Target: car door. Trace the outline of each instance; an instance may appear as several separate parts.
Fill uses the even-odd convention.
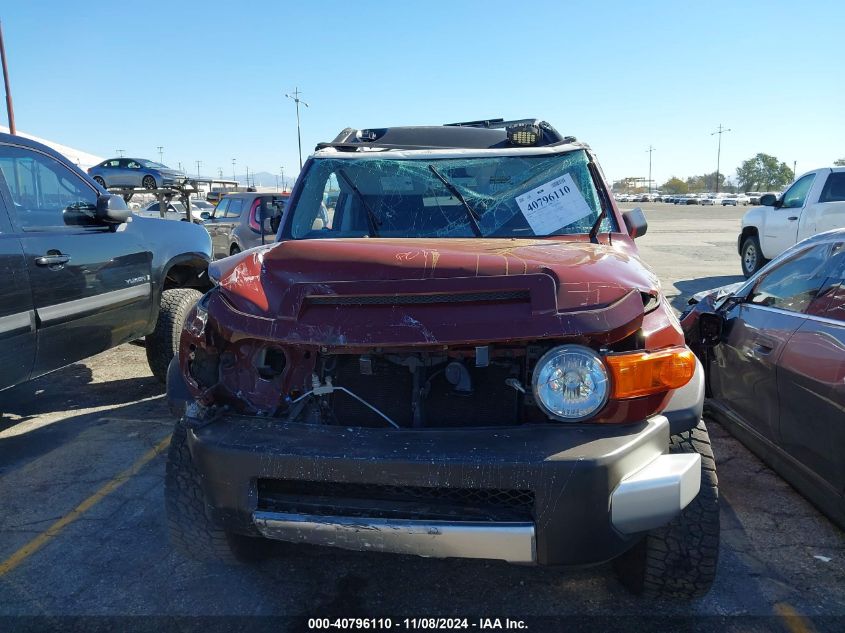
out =
[[[231,198],[225,211],[225,215],[222,219],[217,228],[218,232],[217,237],[218,241],[215,247],[220,256],[225,257],[229,255],[232,241],[231,235],[234,228],[240,221],[241,216],[244,212],[245,202],[245,198]]]
[[[212,241],[212,255],[215,259],[229,254],[227,253],[224,246],[222,250],[219,247],[221,241],[218,236],[218,230],[223,221],[230,199],[225,197],[218,203],[211,216],[208,220],[204,221],[204,225],[210,236]]]
[[[817,203],[808,203],[805,212],[807,219],[806,236],[837,228],[845,227],[845,171],[831,171],[827,176],[819,194]],[[817,199],[812,195],[811,200]]]
[[[799,223],[807,197],[809,191],[815,179],[815,172],[803,176],[786,191],[778,202],[780,206],[766,208],[766,218],[761,246],[765,257],[771,259],[783,252],[797,242]]]
[[[19,237],[14,233],[3,198],[0,195],[0,268],[3,273],[0,277],[0,390],[27,380],[31,373],[35,355],[36,340],[35,327],[35,315],[25,258]]]
[[[779,398],[776,367],[790,338],[806,319],[805,309],[815,297],[827,276],[830,244],[811,245],[773,267],[758,279],[744,301],[736,303],[725,312],[726,326],[722,343],[714,348],[714,362],[710,368],[710,383],[713,396],[718,403],[742,422],[744,426],[771,442],[777,442],[779,438]]]
[[[833,244],[831,252],[832,273],[817,297],[808,308],[808,316],[787,343],[784,352],[778,362],[777,379],[781,405],[780,430],[780,447],[840,495],[845,491],[845,461],[842,457],[845,446],[845,243]]]
[[[90,217],[97,204],[97,192],[86,180],[56,158],[33,148],[0,143],[0,166],[5,177],[2,194],[13,227],[20,239],[30,280],[37,330],[37,346],[32,376],[36,376],[146,334],[152,317],[151,276],[152,254],[126,223],[114,229]]]

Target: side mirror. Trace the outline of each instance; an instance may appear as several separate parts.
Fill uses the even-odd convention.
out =
[[[204,211],[200,213],[200,219],[203,220],[207,220],[211,218],[211,214],[207,211]]]
[[[648,224],[644,214],[641,208],[639,207],[623,212],[623,220],[630,236],[636,239],[646,234],[648,226]]]
[[[776,206],[777,198],[774,194],[769,193],[761,196],[760,200],[760,204],[764,206]]]
[[[712,347],[718,344],[721,340],[725,322],[724,317],[718,313],[703,312],[699,316],[698,324],[700,340],[703,345]]]
[[[97,198],[96,209],[96,215],[98,220],[110,224],[118,224],[126,222],[131,215],[131,211],[121,196],[109,194],[102,194]]]

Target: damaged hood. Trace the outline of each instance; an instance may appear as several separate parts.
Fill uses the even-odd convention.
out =
[[[214,263],[208,271],[229,304],[242,316],[225,316],[240,333],[321,345],[463,343],[487,340],[543,338],[570,334],[614,340],[632,333],[641,325],[645,295],[657,296],[660,286],[654,274],[634,255],[604,244],[593,244],[579,237],[572,240],[464,239],[329,239],[289,241],[247,251]]]
[[[287,241],[248,251],[213,263],[209,271],[212,278],[225,291],[249,302],[262,313],[273,312],[281,303],[285,294],[296,284],[322,285],[330,293],[333,282],[373,282],[434,279],[447,279],[542,274],[550,276],[555,281],[558,310],[565,310],[608,305],[634,289],[654,296],[660,291],[657,276],[635,256],[603,244],[593,244],[586,241],[492,239],[356,239]]]

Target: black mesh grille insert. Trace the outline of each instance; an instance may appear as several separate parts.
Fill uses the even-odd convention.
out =
[[[378,516],[416,518],[439,518],[477,520],[532,520],[535,494],[530,490],[510,489],[476,489],[326,482],[260,479],[258,483],[258,507],[263,510],[292,511],[320,514],[338,514],[346,516]]]
[[[313,295],[307,297],[307,302],[313,305],[402,305],[477,302],[530,301],[530,292],[526,290],[509,290],[503,291],[460,293],[440,293],[421,295]]]

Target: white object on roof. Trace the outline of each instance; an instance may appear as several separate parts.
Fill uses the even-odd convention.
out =
[[[18,132],[17,135],[43,144],[58,152],[67,158],[71,162],[77,165],[84,170],[98,164],[104,160],[104,158],[79,150],[23,132]],[[5,126],[0,125],[0,132],[9,134],[9,128]]]

